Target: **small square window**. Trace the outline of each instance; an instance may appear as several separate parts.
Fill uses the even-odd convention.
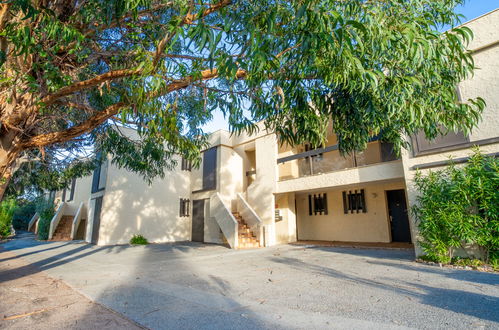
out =
[[[327,195],[325,192],[324,194],[320,194],[308,195],[309,207],[309,215],[326,215],[328,214]]]

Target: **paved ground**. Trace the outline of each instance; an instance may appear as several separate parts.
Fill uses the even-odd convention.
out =
[[[19,329],[110,329],[122,328],[131,329],[142,329],[133,322],[113,311],[93,302],[68,286],[63,281],[52,278],[41,272],[35,266],[30,265],[10,251],[3,251],[0,244],[0,328]]]
[[[284,246],[253,250],[233,251],[220,246],[190,243],[151,245],[144,247],[117,246],[100,247],[79,243],[40,243],[25,239],[17,239],[2,245],[31,264],[31,274],[41,270],[54,278],[62,280],[88,297],[119,312],[144,326],[155,329],[215,329],[294,328],[298,329],[347,328],[452,328],[456,329],[481,328],[499,328],[499,275],[434,267],[411,262],[413,255],[406,250],[374,250],[330,247]],[[0,286],[5,285],[6,274],[0,271]],[[19,277],[27,276],[19,271]]]

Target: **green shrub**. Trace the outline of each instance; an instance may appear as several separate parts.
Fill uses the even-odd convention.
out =
[[[29,223],[33,216],[36,212],[36,201],[18,200],[18,207],[15,211],[13,217],[12,224],[15,230],[27,230]]]
[[[37,235],[38,239],[43,240],[47,240],[49,236],[50,223],[52,219],[55,214],[54,203],[51,201],[47,201],[44,199],[40,199],[37,203],[36,207],[36,211],[37,211],[39,215],[38,224],[38,231]]]
[[[425,176],[418,172],[415,178],[415,184],[419,194],[417,205],[413,207],[413,212],[418,221],[419,232],[422,238],[420,243],[424,251],[430,259],[443,263],[451,262],[453,250],[468,244],[476,245],[481,249],[484,261],[488,262],[499,258],[499,161],[494,157],[483,156],[477,148],[469,161],[463,168],[452,165],[440,171],[431,172]]]
[[[5,200],[0,203],[0,238],[5,238],[12,234],[11,230],[12,218],[15,211],[17,207],[17,204],[15,199],[10,198]]]
[[[135,236],[134,234],[130,240],[130,244],[137,245],[147,245],[148,243],[147,239],[143,236],[139,234],[136,234]]]

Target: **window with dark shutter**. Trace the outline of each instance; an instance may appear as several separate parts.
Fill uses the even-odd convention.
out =
[[[181,170],[184,171],[191,171],[192,169],[192,162],[189,160],[182,157]]]
[[[343,205],[345,214],[352,213],[357,213],[361,212],[366,213],[367,209],[365,202],[365,193],[363,188],[359,191],[356,190],[347,192],[343,190],[342,196],[343,194]]]
[[[76,178],[73,178],[71,183],[70,194],[68,201],[73,201],[74,197],[76,181]]]
[[[97,156],[97,160],[100,162],[95,169],[94,169],[92,181],[92,186],[91,193],[95,193],[101,190],[100,188],[99,190],[101,171],[102,163],[99,161],[101,161],[102,157],[102,153],[100,152],[98,152],[96,158]]]
[[[215,147],[205,151],[203,154],[203,190],[215,190],[217,181],[216,171],[217,167],[217,147]]]
[[[325,193],[323,194],[318,194],[308,195],[309,209],[309,215],[328,215],[327,194]]]
[[[179,215],[181,217],[186,217],[190,216],[190,200],[181,198],[180,200]]]

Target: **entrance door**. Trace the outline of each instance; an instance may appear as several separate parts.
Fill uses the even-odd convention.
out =
[[[411,242],[411,237],[408,217],[407,210],[407,205],[405,196],[405,192],[402,188],[401,190],[396,190],[386,191],[389,214],[391,225],[392,242]]]
[[[100,221],[102,205],[103,198],[102,196],[95,198],[94,211],[93,221],[92,230],[91,243],[93,244],[97,244],[98,242],[99,235]]]
[[[199,242],[204,242],[204,208],[205,200],[193,200],[192,223],[192,241]]]

